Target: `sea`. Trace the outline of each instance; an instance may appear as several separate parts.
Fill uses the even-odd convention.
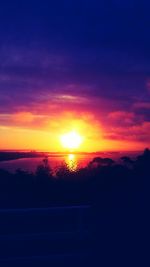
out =
[[[125,151],[127,152],[108,152],[90,153],[70,154],[59,154],[59,153],[54,155],[52,154],[48,154],[48,161],[50,166],[54,172],[61,166],[65,165],[71,171],[77,171],[78,169],[86,167],[95,157],[110,158],[116,161],[117,162],[121,162],[120,158],[124,156],[128,156],[133,159],[134,159],[141,153],[136,151],[129,152]],[[0,169],[3,169],[13,173],[18,169],[19,169],[30,172],[35,172],[38,166],[43,163],[44,158],[40,157],[35,157],[37,158],[23,158],[12,160],[4,161],[0,162]]]

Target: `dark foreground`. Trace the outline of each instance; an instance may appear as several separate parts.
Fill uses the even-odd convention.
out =
[[[89,206],[67,207],[44,209],[0,210],[0,266],[148,266],[148,243],[146,242],[148,230],[147,218],[145,216],[143,196],[138,194],[136,201],[130,208],[120,203],[122,208],[117,205],[113,206],[115,203],[107,210],[101,210],[96,207]]]
[[[148,254],[149,242],[148,236],[149,230],[149,226],[150,164],[150,152],[148,149],[134,161],[124,157],[124,165],[115,164],[111,159],[104,159],[98,158],[94,159],[88,167],[75,173],[70,173],[64,167],[58,170],[57,177],[53,177],[47,161],[44,161],[44,165],[39,166],[35,175],[22,172],[20,170],[14,175],[1,170],[0,185],[0,266],[107,266],[149,266]]]
[[[50,264],[54,264],[54,266],[70,265],[73,266],[85,263],[90,259],[89,254],[91,257],[92,240],[90,220],[91,220],[91,206],[71,206],[69,207],[63,207],[40,209],[25,209],[1,210],[0,213],[1,222],[0,235],[0,266],[47,266]]]

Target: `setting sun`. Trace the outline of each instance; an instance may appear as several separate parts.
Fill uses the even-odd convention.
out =
[[[83,139],[81,135],[76,132],[72,131],[72,132],[67,133],[61,136],[60,139],[62,146],[67,149],[71,149],[70,150],[79,148],[81,144],[83,141]]]

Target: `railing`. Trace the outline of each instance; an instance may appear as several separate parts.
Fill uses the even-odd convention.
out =
[[[73,231],[82,232],[86,231],[88,226],[88,218],[90,215],[91,206],[68,206],[62,207],[40,208],[17,209],[10,209],[0,210],[0,237],[4,234],[11,234],[11,231],[15,233],[19,232],[19,230],[25,231],[32,231],[42,229],[42,225],[46,227],[43,231],[54,231],[58,230],[61,232],[65,230],[69,229]]]
[[[17,209],[8,209],[4,210],[0,209],[0,247],[2,247],[0,254],[0,260],[6,261],[14,259],[33,257],[45,257],[56,254],[61,252],[68,254],[72,246],[72,252],[75,252],[80,249],[85,249],[81,246],[86,246],[90,235],[90,227],[91,207],[86,205],[84,206],[51,207],[52,208],[39,208]]]

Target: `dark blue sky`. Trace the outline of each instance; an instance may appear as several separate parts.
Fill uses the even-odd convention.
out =
[[[86,0],[24,1],[17,1],[1,1],[0,8],[0,125],[4,125],[11,124],[11,119],[6,119],[6,114],[13,114],[17,112],[31,112],[35,114],[42,114],[55,112],[54,105],[58,113],[59,108],[76,112],[87,111],[92,113],[108,130],[108,125],[115,125],[110,114],[122,114],[121,120],[129,113],[133,115],[131,125],[137,127],[143,127],[143,123],[147,123],[149,128],[150,104],[150,6],[149,1],[125,0],[127,1],[118,0],[106,1]],[[149,142],[146,132],[144,132],[145,139]],[[123,126],[126,127],[126,123],[122,121]]]

